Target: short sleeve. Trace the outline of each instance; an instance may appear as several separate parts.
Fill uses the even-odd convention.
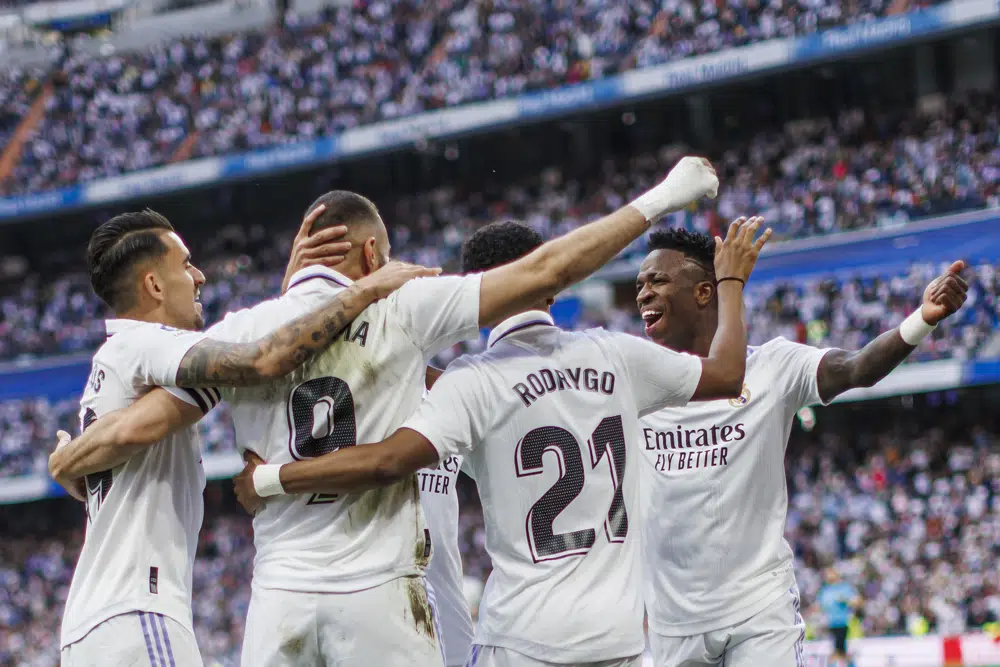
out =
[[[163,387],[163,389],[179,399],[189,404],[198,407],[205,415],[220,403],[222,399],[222,395],[219,389],[215,388],[193,388]]]
[[[778,338],[769,342],[754,354],[760,354],[766,351],[767,357],[766,361],[769,368],[773,369],[774,377],[784,384],[783,391],[796,411],[805,406],[824,403],[819,394],[818,383],[818,370],[821,360],[831,350],[818,348],[789,341],[784,338]]]
[[[442,460],[450,455],[465,456],[475,448],[485,433],[487,416],[480,371],[472,364],[460,358],[452,363],[435,384],[414,415],[401,426],[416,431],[430,441]]]
[[[408,282],[390,296],[392,310],[398,317],[402,326],[416,346],[429,357],[461,341],[476,339],[479,333],[479,312],[481,273],[467,276],[444,276],[418,279]]]
[[[679,407],[688,403],[696,390],[702,374],[702,362],[699,357],[685,353],[677,352],[629,334],[604,332],[604,339],[616,348],[624,365],[624,371],[629,379],[640,418],[668,406]]]
[[[176,386],[177,371],[184,357],[190,349],[206,338],[206,333],[176,329],[162,325],[151,325],[142,329],[142,345],[135,348],[136,356],[136,375],[140,384],[146,386]]]

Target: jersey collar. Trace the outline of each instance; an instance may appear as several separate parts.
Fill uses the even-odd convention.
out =
[[[143,321],[121,318],[117,319],[109,319],[105,321],[107,336],[110,337],[117,333],[133,329],[148,323]]]
[[[492,330],[488,340],[488,347],[491,347],[501,339],[508,335],[529,327],[539,325],[554,326],[554,322],[550,314],[544,311],[532,310],[511,317],[503,321]]]
[[[354,281],[340,273],[327,267],[318,265],[308,267],[301,269],[292,275],[289,281],[288,291],[289,290],[307,281],[315,279],[323,279],[345,288],[350,287]]]

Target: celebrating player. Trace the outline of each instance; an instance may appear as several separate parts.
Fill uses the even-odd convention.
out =
[[[925,289],[922,306],[895,329],[879,336],[858,352],[814,348],[778,338],[758,347],[748,347],[746,379],[740,398],[679,408],[666,408],[643,419],[640,443],[644,452],[640,487],[650,639],[656,667],[715,665],[793,667],[801,665],[804,628],[792,566],[793,553],[783,538],[787,501],[783,460],[795,413],[805,405],[828,402],[851,388],[872,386],[900,364],[940,321],[957,311],[965,301],[967,285],[959,275],[965,264],[956,262]],[[696,354],[707,352],[720,322],[719,279],[714,263],[715,247],[708,236],[673,230],[654,233],[637,279],[637,301],[647,336],[665,348]]]
[[[483,666],[638,665],[643,646],[639,539],[627,516],[635,511],[637,417],[667,404],[682,405],[689,400],[739,396],[745,364],[745,328],[742,321],[742,287],[768,234],[753,242],[758,219],[740,227],[734,224],[715,261],[720,275],[720,327],[706,359],[662,349],[635,337],[598,330],[576,333],[556,329],[548,311],[552,299],[540,299],[492,329],[486,353],[453,361],[414,416],[384,442],[340,451],[312,460],[280,466],[251,463],[236,480],[238,498],[252,511],[266,493],[349,493],[404,479],[423,466],[458,455],[466,456],[479,486],[487,528],[486,546],[493,562],[469,664]],[[466,272],[489,270],[526,256],[543,242],[536,232],[520,224],[503,223],[483,227],[464,246],[463,261]],[[280,486],[267,481],[276,471]]]
[[[645,231],[653,219],[717,191],[718,179],[707,160],[684,157],[661,184],[614,213],[544,245],[518,261],[479,275],[425,279],[375,305],[342,332],[338,343],[296,372],[260,389],[242,389],[230,395],[239,446],[275,462],[312,458],[363,441],[384,439],[417,409],[424,388],[426,360],[457,341],[477,337],[481,325],[492,325],[592,274]],[[442,664],[421,576],[432,550],[420,511],[417,480],[412,476],[385,489],[341,496],[326,494],[286,495],[271,501],[254,519],[256,555],[251,601],[243,647],[243,667],[333,663],[350,667]],[[287,297],[229,316],[209,332],[213,338],[237,341],[255,337],[296,316],[310,300],[294,296],[309,288],[333,295],[389,261],[388,235],[376,208],[367,199],[348,192],[331,192],[314,204],[327,206],[315,225],[347,224],[352,247],[339,271],[314,266],[291,277]],[[191,422],[156,409],[163,393],[158,389],[124,412],[121,421],[138,434],[158,412],[163,418],[153,430],[172,431]],[[262,488],[281,488],[276,472]]]
[[[191,577],[197,537],[202,522],[204,477],[198,436],[193,429],[143,434],[161,442],[158,447],[139,452],[125,448],[97,453],[70,445],[59,448],[49,461],[52,475],[76,493],[72,480],[84,475],[88,522],[86,537],[68,595],[61,636],[62,664],[67,667],[137,664],[146,660],[157,665],[202,665],[191,621]],[[203,415],[220,400],[216,386],[262,382],[283,375],[329,345],[335,333],[373,301],[384,296],[410,278],[434,273],[419,267],[395,267],[373,274],[354,288],[318,303],[309,313],[257,341],[233,344],[215,342],[196,332],[203,324],[198,294],[205,277],[191,263],[188,251],[165,217],[149,210],[117,216],[96,229],[88,246],[88,265],[94,290],[120,318],[107,321],[108,340],[96,353],[80,407],[83,429],[102,423],[104,414],[128,406],[153,385],[167,387],[162,408],[175,413]]]

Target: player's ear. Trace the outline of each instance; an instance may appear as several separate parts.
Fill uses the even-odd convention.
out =
[[[366,239],[362,247],[362,271],[363,275],[368,275],[380,268],[378,256],[376,250],[376,241],[373,236]]]
[[[162,283],[154,270],[147,270],[142,274],[141,291],[144,292],[158,303],[162,303],[165,297]]]
[[[716,292],[716,288],[714,282],[709,280],[703,280],[695,284],[694,291],[695,301],[699,308],[706,307],[714,299]]]

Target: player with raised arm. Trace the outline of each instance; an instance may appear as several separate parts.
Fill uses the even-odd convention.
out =
[[[486,545],[494,566],[484,594],[470,666],[638,665],[643,647],[639,535],[630,525],[629,514],[635,514],[637,416],[667,405],[682,405],[691,400],[738,396],[745,364],[741,289],[768,234],[754,241],[759,219],[747,223],[733,225],[717,259],[719,273],[733,279],[721,285],[721,327],[706,358],[674,353],[632,336],[604,331],[568,332],[555,327],[549,312],[551,297],[532,302],[493,329],[485,353],[462,357],[451,364],[413,417],[384,442],[339,451],[311,461],[259,466],[253,460],[236,480],[237,495],[246,508],[255,511],[262,497],[281,489],[268,481],[275,472],[285,493],[349,493],[397,482],[421,467],[459,455],[465,456],[478,484],[486,523]],[[524,225],[503,222],[480,229],[464,246],[463,262],[466,272],[489,270],[518,260],[543,243],[538,234]],[[267,498],[263,509],[281,497]]]
[[[88,266],[94,291],[115,311],[118,319],[107,320],[108,340],[96,353],[80,407],[83,429],[103,427],[103,415],[128,406],[154,385],[166,387],[163,409],[179,414],[205,414],[219,401],[218,385],[262,383],[288,372],[328,345],[336,333],[375,300],[385,296],[407,279],[432,273],[415,267],[391,269],[316,305],[312,311],[267,336],[244,343],[219,343],[196,331],[203,325],[198,293],[205,277],[192,265],[186,248],[165,217],[149,210],[117,216],[97,228],[88,245]],[[80,490],[71,480],[86,476],[82,490],[87,508],[87,533],[68,595],[61,633],[62,664],[66,667],[137,664],[201,666],[191,618],[191,577],[197,537],[202,522],[204,477],[198,436],[192,428],[170,433],[159,434],[160,446],[137,453],[121,450],[99,462],[74,446],[61,447],[49,460],[53,476],[75,494]]]
[[[784,455],[794,416],[805,405],[828,402],[851,388],[872,386],[903,361],[940,321],[958,310],[965,301],[967,285],[959,275],[965,264],[956,262],[925,289],[922,306],[894,329],[878,337],[859,351],[819,349],[778,338],[757,347],[747,347],[746,380],[740,397],[680,408],[666,408],[643,419],[639,443],[642,449],[640,519],[643,532],[650,641],[656,666],[802,667],[804,630],[794,576],[792,551],[783,536],[787,507]],[[678,230],[655,232],[637,278],[637,302],[648,337],[665,348],[699,355],[708,350],[718,327],[721,307],[717,294],[722,282],[714,266],[715,247],[709,237]]]
[[[590,275],[642,234],[654,219],[717,191],[718,180],[709,162],[699,158],[683,158],[663,182],[618,211],[549,242],[518,261],[480,275],[423,279],[372,306],[342,333],[338,343],[291,375],[260,389],[242,389],[227,396],[232,406],[238,445],[275,462],[313,458],[335,450],[386,437],[417,409],[424,389],[427,359],[458,341],[478,337],[480,325],[492,325]],[[387,488],[346,495],[315,494],[285,495],[270,503],[254,518],[256,555],[251,600],[243,646],[243,666],[339,664],[348,667],[442,664],[422,576],[432,550],[420,509],[418,481],[412,475]],[[290,279],[288,293],[317,284],[334,294],[388,262],[388,234],[376,208],[365,197],[339,190],[323,196],[309,208],[327,206],[315,225],[347,224],[352,248],[338,271],[313,267]],[[228,317],[209,331],[213,338],[236,341],[256,336],[295,315],[295,311],[267,303]],[[163,400],[159,389],[122,414],[122,431],[141,432],[132,426],[146,421],[141,404]],[[166,415],[167,432],[185,424]]]

